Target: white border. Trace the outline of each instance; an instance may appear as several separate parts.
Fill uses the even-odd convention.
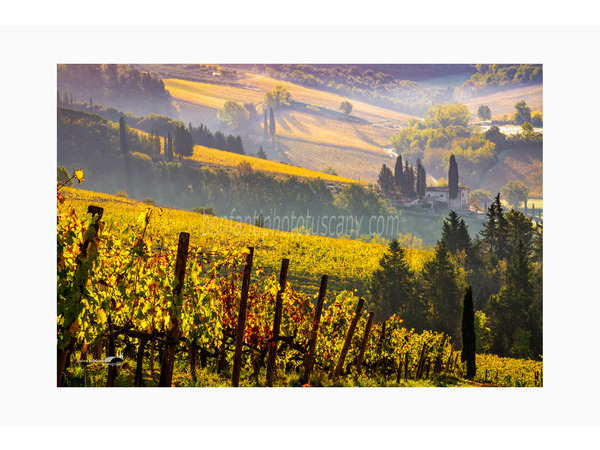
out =
[[[329,426],[539,426],[598,426],[597,415],[585,406],[598,400],[595,326],[599,317],[597,294],[590,281],[596,279],[597,263],[588,262],[598,249],[589,232],[596,226],[589,198],[584,205],[575,192],[591,192],[599,161],[594,131],[598,61],[591,50],[598,41],[598,28],[540,27],[397,28],[385,27],[284,27],[274,28],[145,28],[137,27],[115,28],[3,28],[0,37],[6,45],[1,80],[7,101],[2,107],[4,171],[11,174],[5,187],[3,236],[11,259],[2,279],[7,290],[2,315],[1,338],[10,357],[0,375],[3,403],[0,423],[8,425],[61,426],[110,425],[119,416],[118,424],[147,425],[151,423],[170,425]],[[55,256],[53,192],[56,132],[56,64],[60,62],[190,62],[205,63],[276,62],[413,63],[532,62],[544,64],[545,180],[545,238],[544,370],[545,388],[539,389],[175,389],[167,391],[145,390],[56,390],[55,384],[54,272]],[[239,407],[244,413],[239,419],[232,411]],[[575,178],[580,169],[585,176]]]

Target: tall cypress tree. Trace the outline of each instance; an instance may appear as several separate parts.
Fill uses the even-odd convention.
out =
[[[263,129],[265,138],[266,137],[268,133],[269,128],[268,125],[267,114],[267,110],[265,106],[264,115],[264,122]]]
[[[165,151],[166,160],[170,162],[173,158],[173,153],[172,138],[169,131],[167,136],[167,140],[166,144]]]
[[[394,175],[395,183],[398,189],[403,190],[404,183],[402,155],[398,155],[396,159],[394,170]],[[404,193],[403,191],[403,195],[405,195]]]
[[[275,136],[276,128],[275,122],[273,109],[271,107],[270,109],[270,121],[269,126],[270,124],[269,130],[271,135],[274,136]]]
[[[394,191],[395,184],[393,175],[391,170],[384,164],[379,174],[378,181],[379,186],[380,185],[381,189],[385,195],[388,195]]]
[[[121,116],[119,122],[119,127],[120,149],[121,153],[125,153],[128,151],[127,146],[127,125],[124,116]]]
[[[415,193],[415,174],[412,165],[408,165],[408,161],[405,161],[404,166],[404,170],[403,175],[404,183],[403,188],[405,196],[413,197]]]
[[[425,197],[426,179],[426,173],[424,168],[421,162],[420,157],[417,161],[417,176],[416,185],[417,197],[421,198]]]
[[[467,370],[466,379],[473,379],[476,372],[476,340],[473,302],[472,295],[472,288],[469,284],[465,289],[463,305],[461,329],[462,335],[462,343],[461,360],[467,364]]]
[[[448,175],[449,198],[449,202],[457,198],[458,192],[459,177],[458,173],[458,169],[455,157],[453,154],[450,157]]]

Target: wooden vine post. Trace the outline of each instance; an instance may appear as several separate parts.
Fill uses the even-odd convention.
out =
[[[381,355],[383,351],[385,335],[386,327],[387,322],[383,322],[382,329],[380,337],[379,346],[379,355]],[[379,370],[380,358],[378,358],[376,362],[374,370],[375,374],[376,377],[377,375]]]
[[[275,370],[278,341],[280,330],[282,311],[283,307],[282,296],[285,290],[289,263],[289,259],[283,259],[282,261],[279,282],[279,289],[276,297],[274,322],[271,347],[269,351],[269,355],[267,367],[267,384],[270,388],[273,384]]]
[[[143,380],[143,357],[146,344],[148,340],[143,338],[139,340],[137,353],[136,358],[136,371],[134,379],[134,387],[141,387],[144,385]]]
[[[364,334],[358,358],[357,365],[357,375],[360,375],[364,354],[368,340],[369,335],[373,320],[374,314],[373,312],[369,313],[369,314],[367,323]]]
[[[355,314],[348,330],[346,338],[341,352],[338,361],[337,365],[333,373],[332,379],[337,378],[341,373],[348,352],[351,345],[352,338],[354,334],[365,300],[364,298],[360,298],[357,307],[356,306]]]
[[[87,258],[87,254],[90,243],[97,235],[99,228],[99,223],[102,217],[104,209],[101,207],[90,205],[88,207],[87,213],[96,216],[93,226],[94,234],[83,242],[80,247],[81,251],[77,263],[76,275],[73,279],[77,279],[77,271],[79,271],[82,261]],[[72,350],[75,341],[71,339],[64,349],[57,351],[57,385],[59,388],[62,384],[62,375],[66,364]],[[64,325],[68,329],[72,324],[72,322]],[[80,289],[81,291],[85,288],[81,285]]]
[[[108,325],[109,329],[108,344],[108,349],[107,354],[110,356],[116,357],[116,349],[114,335],[114,331],[112,322],[110,314],[108,316]],[[110,364],[108,368],[107,387],[115,387],[115,383],[117,374],[117,365]]]
[[[161,370],[159,382],[159,387],[170,387],[172,383],[173,369],[176,349],[179,341],[180,333],[179,322],[175,315],[176,308],[181,308],[180,302],[182,301],[181,296],[185,278],[185,271],[188,253],[190,234],[182,231],[179,236],[178,247],[175,268],[175,276],[177,280],[177,284],[173,291],[173,305],[170,312],[171,318],[171,328],[167,330],[166,337],[166,343],[164,347],[161,362]]]
[[[318,330],[327,286],[328,276],[323,274],[322,278],[314,317],[313,326],[310,337],[309,346],[305,362],[305,369],[304,382],[308,383],[310,379],[310,375],[314,365],[314,356],[316,345]]]
[[[249,289],[250,277],[252,265],[254,247],[247,247],[250,251],[246,258],[246,260],[243,275],[242,287],[236,334],[236,341],[233,365],[232,382],[234,387],[238,387],[241,370],[242,356],[242,350],[244,339],[245,323],[246,319],[247,301]]]

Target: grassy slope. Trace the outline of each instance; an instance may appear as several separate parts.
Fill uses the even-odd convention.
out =
[[[350,101],[353,106],[352,115],[366,120],[373,123],[379,123],[391,121],[406,124],[413,116],[390,110],[359,101],[360,100],[351,99],[332,93],[309,88],[285,81],[273,79],[266,76],[251,74],[247,74],[248,78],[241,81],[250,85],[258,89],[263,93],[272,90],[277,85],[283,85],[290,92],[292,99],[302,102],[324,107],[336,111],[338,110],[342,101]]]
[[[317,293],[322,275],[326,273],[329,277],[329,291],[340,291],[346,289],[358,289],[357,295],[366,295],[363,285],[366,278],[378,267],[379,261],[388,246],[380,244],[366,243],[358,241],[267,230],[231,220],[168,208],[164,208],[162,215],[153,214],[148,230],[149,235],[162,237],[169,242],[176,242],[179,233],[184,231],[190,233],[190,243],[210,248],[214,245],[233,247],[254,246],[255,264],[266,268],[274,273],[278,273],[282,258],[290,258],[290,263],[288,279],[294,288],[303,290],[309,293]],[[89,204],[104,207],[104,220],[108,223],[116,223],[121,225],[134,224],[139,214],[149,208],[148,204],[105,194],[70,188],[64,188],[60,191],[68,201],[72,201],[78,214],[84,214]],[[425,261],[431,257],[431,250],[406,249],[412,270],[421,270]]]
[[[520,181],[527,185],[530,191],[529,197],[543,199],[543,173],[542,150],[507,150],[500,153],[498,163],[484,175],[480,189],[490,191],[494,196],[505,185],[510,181]]]
[[[339,183],[357,183],[356,180],[323,173],[274,161],[260,159],[255,157],[247,156],[196,145],[194,148],[194,156],[185,159],[202,163],[216,165],[231,168],[238,166],[241,162],[248,162],[254,169],[279,175],[291,175],[306,178],[320,178],[324,180]]]
[[[337,112],[341,102],[348,99],[338,95],[312,89],[263,76],[248,74],[248,78],[241,81],[250,87],[248,89],[171,79],[164,80],[167,88],[175,99],[185,101],[185,108],[190,109],[190,103],[196,103],[206,108],[220,108],[226,100],[232,100],[242,103],[250,102],[256,105],[263,101],[265,92],[271,90],[278,84],[284,85],[289,91],[293,100],[317,106],[329,110],[319,113],[309,111],[286,111],[276,115],[277,141],[275,145],[264,144],[265,150],[270,158],[319,171],[329,166],[333,167],[340,176],[375,182],[383,163],[393,164],[393,159],[380,148],[389,144],[389,138],[398,131],[398,127],[407,122],[410,116],[350,99],[353,106],[352,116],[361,120],[362,124],[343,120]],[[262,140],[262,124],[257,122],[252,130],[255,140]]]
[[[521,87],[505,90],[494,94],[475,97],[461,101],[468,106],[470,114],[477,115],[477,110],[480,105],[486,105],[490,107],[492,116],[501,116],[505,114],[515,114],[515,104],[523,99],[532,111],[538,110],[543,111],[543,85],[533,85],[531,86]]]

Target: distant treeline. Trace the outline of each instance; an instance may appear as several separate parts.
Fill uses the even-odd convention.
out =
[[[430,107],[438,103],[444,103],[452,101],[454,93],[452,89],[434,88],[427,88],[417,82],[406,80],[399,80],[390,74],[354,65],[336,66],[332,67],[315,65],[297,64],[287,64],[285,65],[259,65],[254,67],[254,71],[260,71],[273,78],[285,80],[313,88],[329,91],[401,112],[414,115],[421,115]]]
[[[514,87],[515,85],[540,84],[543,82],[543,66],[539,64],[475,64],[477,72],[472,75],[470,79],[465,82],[462,87],[466,92],[475,93],[488,89],[496,90],[501,87]]]
[[[238,135],[226,135],[220,131],[212,132],[202,123],[197,127],[193,127],[191,123],[186,126],[182,121],[175,120],[169,117],[152,113],[141,118],[129,112],[125,113],[113,107],[106,107],[96,104],[66,101],[58,98],[59,114],[68,114],[63,110],[67,108],[94,114],[113,122],[118,123],[121,117],[125,117],[126,122],[129,127],[141,130],[166,140],[169,134],[173,137],[179,128],[184,127],[192,140],[191,145],[199,145],[240,154],[246,154],[242,138]],[[156,149],[153,143],[145,142],[144,137],[137,138],[140,143],[134,151],[156,156]],[[164,149],[164,141],[161,141],[161,149]],[[132,139],[135,139],[132,132]]]
[[[153,113],[171,115],[175,112],[170,94],[165,88],[163,81],[159,78],[125,65],[109,64],[59,64],[57,70],[57,87],[60,95],[64,95],[63,100],[70,100],[75,99],[81,102],[88,101],[114,105],[115,107],[143,115]]]

